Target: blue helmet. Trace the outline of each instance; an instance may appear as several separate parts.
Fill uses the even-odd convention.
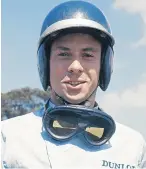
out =
[[[44,90],[47,90],[48,86],[50,86],[50,65],[49,61],[50,59],[50,55],[49,46],[51,47],[52,42],[58,37],[61,35],[64,35],[68,33],[78,33],[78,32],[90,34],[91,35],[95,38],[102,43],[101,69],[100,71],[99,84],[100,88],[104,91],[106,90],[109,84],[111,77],[112,72],[113,50],[113,46],[115,42],[113,36],[112,36],[110,27],[106,18],[99,8],[88,2],[80,1],[67,1],[69,2],[62,3],[51,10],[46,17],[43,23],[42,27],[38,46],[38,50],[37,54],[38,58],[38,67],[40,79]],[[47,43],[47,47],[46,49],[46,45]]]

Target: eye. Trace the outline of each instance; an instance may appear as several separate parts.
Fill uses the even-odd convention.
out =
[[[68,56],[66,57],[71,56],[71,54],[67,52],[62,52],[57,55],[59,56]]]
[[[91,57],[95,57],[94,56],[88,53],[83,53],[83,57],[87,57],[87,58]]]

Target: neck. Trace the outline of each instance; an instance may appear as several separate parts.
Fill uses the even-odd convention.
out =
[[[50,98],[53,104],[54,103],[56,105],[64,105],[65,104],[64,100],[65,101],[62,97],[58,96],[54,91],[55,90],[51,90],[50,94]],[[83,105],[87,107],[93,108],[93,107],[97,106],[97,104],[95,100],[96,92],[95,92],[87,99],[89,100],[83,101],[83,102],[76,105]],[[66,102],[66,104],[71,104],[71,102]]]

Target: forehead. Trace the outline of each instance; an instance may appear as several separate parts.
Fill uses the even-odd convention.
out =
[[[101,44],[99,41],[92,36],[88,34],[78,33],[71,33],[73,34],[68,34],[60,37],[55,40],[52,45],[54,46],[62,44],[67,45],[76,45],[76,44],[80,45],[80,46],[89,44],[95,46],[93,45],[98,46],[102,45]]]

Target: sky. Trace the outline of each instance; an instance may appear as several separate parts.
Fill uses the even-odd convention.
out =
[[[100,105],[106,112],[110,114],[119,122],[129,126],[132,128],[137,130],[143,134],[146,139],[146,125],[145,127],[146,119],[146,0],[89,0],[102,10],[106,16],[110,24],[116,43],[114,47],[114,68],[110,84],[106,92],[102,92],[99,88],[96,97]],[[42,23],[47,14],[52,8],[65,0],[55,0],[51,1],[47,0],[40,1],[30,0],[32,1],[24,0],[26,1],[14,0],[13,1],[7,0],[2,0],[1,25],[1,64],[1,91],[4,93],[14,89],[28,86],[32,88],[42,88],[39,78],[37,67],[37,46]]]

